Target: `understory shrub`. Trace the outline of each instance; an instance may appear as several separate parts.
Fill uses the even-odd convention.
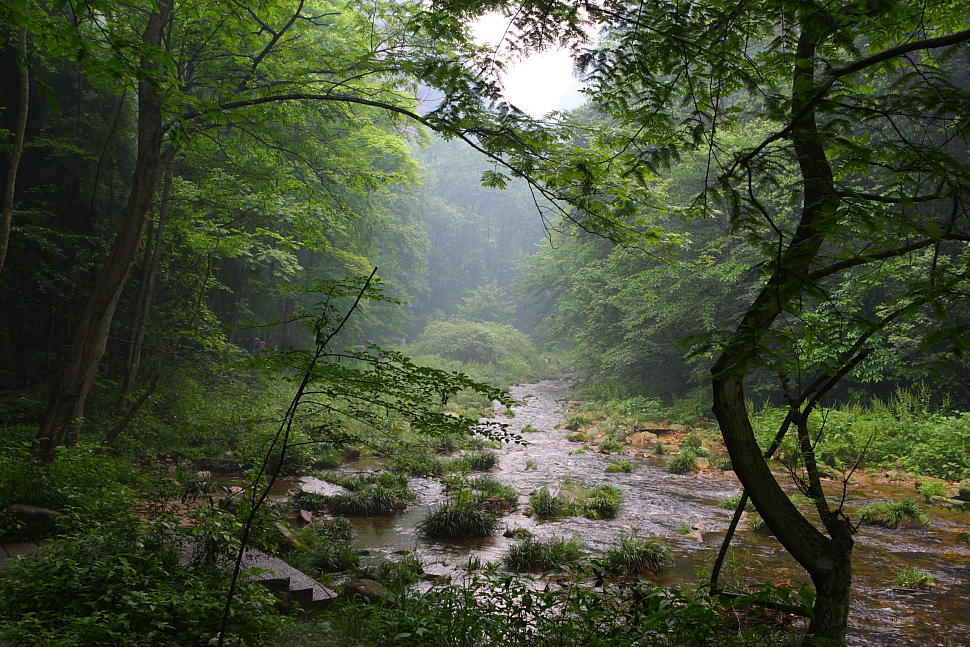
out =
[[[42,551],[0,571],[0,637],[16,645],[98,647],[104,646],[135,647],[154,645],[166,647],[204,647],[217,636],[230,575],[230,547],[221,538],[237,532],[220,521],[198,521],[194,528],[186,532],[167,522],[147,524],[130,515],[116,515],[99,523],[86,523],[82,534],[63,535]],[[230,644],[259,645],[267,634],[279,627],[275,598],[258,584],[240,581],[229,636]],[[219,546],[194,560],[178,547],[177,537],[188,532],[195,547]]]
[[[826,464],[841,469],[852,466],[862,454],[861,466],[884,467],[900,466],[905,469],[941,479],[956,480],[970,476],[970,412],[934,411],[929,404],[931,394],[927,391],[909,391],[900,389],[889,401],[874,400],[868,405],[851,404],[829,409],[819,408],[809,424],[813,435],[818,435],[824,418],[824,431],[816,448],[816,455]],[[765,407],[752,414],[752,423],[760,443],[767,447],[788,411],[783,407]],[[780,455],[798,455],[796,440],[792,438],[785,441]]]
[[[764,624],[764,610],[744,599],[711,598],[634,581],[600,588],[587,587],[578,577],[560,581],[559,586],[539,587],[532,577],[486,569],[476,562],[460,582],[435,584],[423,593],[403,591],[393,606],[354,603],[336,608],[293,628],[277,645],[381,645],[385,647],[480,647],[485,644],[506,647],[668,647],[746,647],[799,644],[796,630]],[[799,593],[785,589],[774,589],[764,594],[777,601],[803,606]]]

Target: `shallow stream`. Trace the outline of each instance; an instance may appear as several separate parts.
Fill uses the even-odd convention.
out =
[[[499,462],[488,474],[519,492],[520,509],[502,518],[505,528],[526,527],[540,537],[579,537],[594,552],[604,551],[621,533],[663,538],[674,551],[674,563],[656,580],[668,585],[689,585],[698,581],[698,572],[709,568],[733,511],[718,507],[718,501],[741,490],[731,472],[676,475],[665,472],[663,458],[630,456],[636,467],[632,473],[604,473],[614,457],[594,452],[570,455],[580,445],[566,441],[566,431],[555,428],[563,419],[571,388],[564,382],[546,381],[513,387],[512,395],[523,404],[514,408],[515,418],[502,418],[515,432],[530,424],[541,432],[521,434],[529,445],[507,445],[498,450]],[[970,514],[924,506],[934,520],[930,527],[889,530],[875,527],[861,527],[854,552],[854,596],[850,621],[850,645],[927,646],[955,647],[970,644],[970,549],[955,542],[956,534],[970,526]],[[409,550],[419,553],[430,573],[453,574],[472,556],[498,562],[513,539],[502,537],[502,525],[494,536],[482,539],[448,542],[425,539],[414,529],[429,509],[445,501],[440,483],[430,479],[414,479],[410,485],[419,495],[419,502],[397,516],[353,519],[358,546],[376,556],[392,556]],[[589,487],[609,483],[622,489],[624,507],[616,519],[597,521],[576,517],[538,522],[523,514],[530,493],[546,485],[558,483],[570,477]],[[725,570],[726,582],[739,579],[797,585],[806,577],[771,536],[745,530],[743,522],[734,540],[734,553]],[[849,511],[874,499],[912,497],[913,489],[873,482],[848,493]],[[925,591],[895,590],[892,583],[894,571],[913,566],[935,575],[937,585]],[[696,528],[689,535],[681,534],[685,523]],[[350,464],[350,471],[374,467]],[[526,470],[526,461],[535,461],[537,468]]]

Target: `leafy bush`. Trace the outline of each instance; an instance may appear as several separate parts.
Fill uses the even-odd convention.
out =
[[[899,570],[894,573],[894,585],[898,587],[909,588],[926,588],[935,584],[936,580],[933,575],[925,571],[912,567],[908,567]]]
[[[131,503],[130,490],[121,483],[122,469],[120,462],[107,455],[96,445],[83,443],[71,448],[60,447],[55,460],[48,464],[36,460],[27,443],[9,446],[0,451],[0,510],[5,510],[8,505],[18,503],[71,512],[77,524],[87,517],[97,519],[126,511]],[[0,536],[15,536],[18,531],[4,515],[0,515]]]
[[[497,522],[497,515],[491,511],[481,506],[470,504],[449,503],[428,512],[427,516],[418,524],[418,531],[427,536],[437,538],[464,538],[488,536],[492,534]]]
[[[536,461],[532,460],[527,460],[525,466],[525,470],[528,471],[533,471],[538,469],[538,464]]]
[[[693,473],[696,468],[696,460],[697,456],[696,452],[690,449],[685,449],[669,460],[666,466],[667,471],[671,473],[678,474]]]
[[[584,442],[589,439],[584,433],[580,432],[575,432],[567,435],[565,439],[569,442]]]
[[[941,479],[956,480],[970,476],[970,412],[933,412],[928,405],[928,395],[900,390],[888,401],[875,400],[867,406],[849,405],[817,412],[809,424],[814,435],[820,431],[822,416],[825,420],[824,431],[815,453],[828,464],[840,468],[854,464],[857,458],[864,453],[862,465],[888,467],[898,464],[905,469]],[[760,443],[766,447],[786,414],[786,409],[779,407],[766,407],[753,413],[752,421]],[[786,455],[799,453],[794,438],[785,441],[781,453]]]
[[[561,578],[558,586],[541,587],[530,577],[488,569],[480,560],[472,560],[461,583],[439,583],[422,592],[402,591],[395,605],[349,604],[289,630],[280,645],[382,645],[386,647],[440,646],[465,647],[499,644],[505,647],[641,647],[645,645],[733,647],[797,644],[798,638],[790,627],[765,625],[763,609],[743,599],[727,601],[632,581],[621,587],[607,586],[605,590],[588,586],[578,578]],[[802,606],[804,601],[797,592],[773,589],[763,595],[777,601]]]
[[[146,525],[133,516],[121,515],[96,523],[86,523],[83,534],[60,537],[44,550],[0,571],[0,635],[18,645],[76,645],[81,647],[158,645],[168,647],[209,644],[217,635],[222,615],[223,597],[228,586],[229,546],[218,538],[234,531],[220,522],[199,524],[192,530],[194,546],[220,545],[214,559],[185,560],[170,524]],[[257,645],[265,635],[279,627],[274,598],[259,585],[242,581],[238,587],[229,639],[232,644]]]
[[[733,465],[730,456],[716,456],[711,459],[711,464],[717,469],[723,471],[728,471],[733,470]]]
[[[629,473],[633,471],[634,465],[630,459],[619,459],[612,462],[606,467],[605,471],[608,473]]]
[[[485,381],[493,382],[494,370],[498,369],[506,375],[527,379],[539,374],[541,362],[536,347],[526,335],[509,325],[487,322],[476,322],[464,320],[434,321],[428,324],[417,340],[414,349],[418,354],[438,357],[447,360],[457,361],[467,365],[484,365],[492,368],[492,376],[486,371],[470,370],[466,371]]]
[[[899,502],[891,498],[885,501],[877,502],[867,505],[859,511],[862,522],[869,525],[876,525],[892,529],[896,528],[902,523],[919,526],[928,525],[930,521],[929,517],[919,509],[914,499],[906,499]]]
[[[540,429],[530,424],[528,424],[522,428],[522,432],[525,433],[539,433]]]
[[[924,481],[917,484],[917,490],[924,496],[924,500],[928,503],[934,497],[944,497],[947,493],[947,486],[945,482],[939,481]]]
[[[542,541],[530,536],[510,546],[503,557],[503,562],[510,570],[518,572],[544,572],[565,570],[578,564],[583,560],[585,554],[583,544],[576,540],[569,540],[558,538]]]
[[[604,564],[610,573],[620,575],[640,575],[648,572],[653,573],[659,572],[670,558],[672,553],[665,543],[657,539],[645,540],[628,535],[620,536],[619,542],[607,551],[604,560]]]

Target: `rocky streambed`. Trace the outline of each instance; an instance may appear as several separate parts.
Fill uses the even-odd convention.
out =
[[[565,382],[546,381],[514,387],[511,394],[523,404],[514,408],[514,417],[500,419],[517,432],[529,426],[529,433],[521,434],[528,445],[507,445],[498,450],[498,462],[488,475],[514,488],[519,495],[519,507],[500,521],[507,528],[526,528],[540,538],[580,538],[592,552],[602,551],[623,534],[663,538],[674,551],[673,564],[655,579],[662,584],[688,586],[700,580],[713,559],[732,513],[717,503],[741,489],[732,473],[706,468],[697,473],[677,475],[667,472],[664,459],[648,453],[626,456],[635,466],[631,473],[608,473],[604,470],[617,456],[592,452],[576,453],[579,444],[565,440],[568,432],[556,427],[564,420],[565,405],[572,393]],[[970,645],[970,548],[955,539],[970,526],[970,513],[930,506],[923,507],[933,520],[929,527],[889,529],[863,526],[858,534],[854,558],[855,582],[850,631],[850,645],[949,646]],[[416,528],[427,512],[447,499],[439,481],[419,477],[409,483],[419,500],[397,516],[354,517],[355,544],[373,559],[389,558],[408,552],[420,555],[429,573],[445,576],[457,573],[470,557],[499,562],[513,539],[502,535],[502,526],[492,537],[445,542],[421,537]],[[624,507],[614,520],[592,520],[580,516],[541,521],[525,515],[529,494],[541,488],[554,488],[571,478],[589,487],[605,484],[616,486],[622,492]],[[726,568],[726,580],[799,585],[806,577],[771,536],[745,529],[742,523]],[[875,499],[912,497],[913,491],[890,483],[863,482],[847,494],[850,512]],[[933,574],[937,584],[925,590],[894,589],[893,573],[908,566]],[[366,471],[379,465],[365,461],[344,466],[345,471]],[[306,481],[306,488],[327,487],[322,482]]]

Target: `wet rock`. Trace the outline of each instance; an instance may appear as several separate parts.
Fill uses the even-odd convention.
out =
[[[299,489],[310,494],[321,496],[331,496],[348,494],[349,490],[341,486],[310,476],[305,476],[300,479],[299,485]]]
[[[57,511],[39,507],[17,504],[12,504],[7,509],[8,513],[16,519],[23,526],[18,534],[25,537],[36,538],[47,537],[53,535],[56,529],[57,519],[63,514]]]
[[[349,597],[362,599],[371,602],[380,602],[382,601],[393,604],[395,601],[395,595],[382,584],[374,580],[365,578],[363,579],[355,579],[349,582],[344,588],[344,593]]]
[[[960,483],[960,484],[956,498],[961,500],[970,502],[970,481],[964,481]]]
[[[638,431],[629,435],[625,440],[626,443],[639,447],[650,447],[655,446],[659,439],[658,435],[649,431]]]
[[[507,528],[503,534],[504,537],[509,538],[522,539],[532,537],[533,533],[529,529],[518,527],[520,528]]]

